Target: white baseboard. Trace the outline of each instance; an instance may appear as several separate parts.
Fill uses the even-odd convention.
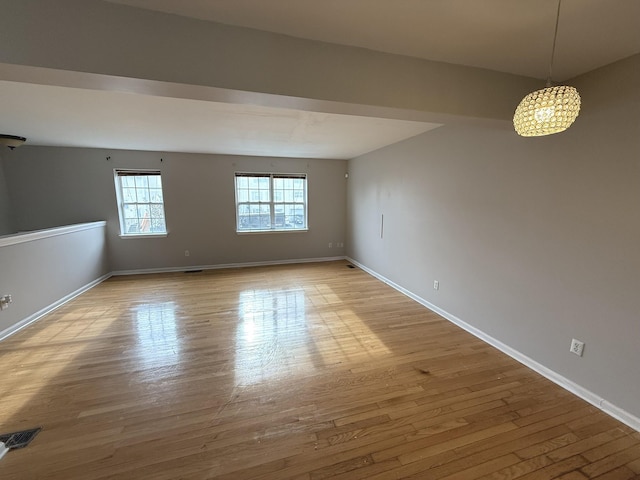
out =
[[[523,354],[446,311],[418,296],[392,281],[347,256],[347,260],[386,284],[441,316],[528,367],[565,389],[574,394],[630,427],[640,432],[640,419],[592,392]]]
[[[109,273],[87,284],[37,312],[31,315],[0,332],[0,341],[1,341],[38,320],[45,315],[53,311],[74,298],[92,288],[110,277],[112,273]]]
[[[214,270],[221,269],[244,268],[262,266],[266,266],[305,263],[314,263],[344,260],[346,256],[337,256],[335,257],[326,257],[299,259],[291,259],[270,261],[252,262],[209,265],[202,265],[158,268],[130,270],[123,270],[111,272],[113,276],[135,275],[142,274],[165,273],[185,272],[197,270]]]

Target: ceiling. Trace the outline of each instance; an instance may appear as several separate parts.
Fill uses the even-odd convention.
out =
[[[242,26],[305,38],[450,63],[477,67],[543,79],[547,76],[558,4],[558,0],[107,0],[116,3],[238,26]],[[640,52],[640,0],[563,0],[561,6],[553,80],[562,81]]]
[[[128,93],[0,81],[0,104],[2,108],[0,118],[0,132],[16,132],[28,138],[28,144],[35,145],[82,147],[266,156],[337,159],[349,159],[436,128],[440,124],[352,115],[348,115],[186,99]]]
[[[391,115],[351,112],[322,112],[251,105],[246,102],[238,103],[104,90],[90,87],[74,88],[41,82],[0,81],[0,133],[27,136],[29,145],[42,145],[312,158],[351,158],[436,128],[437,124],[395,118]],[[114,3],[322,41],[541,78],[547,74],[557,6],[556,0],[130,0],[106,0]],[[563,0],[554,67],[554,81],[567,79],[640,52],[640,0]]]

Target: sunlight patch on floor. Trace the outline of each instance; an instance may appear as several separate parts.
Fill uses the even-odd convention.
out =
[[[139,360],[146,367],[179,364],[182,347],[182,342],[179,337],[176,326],[176,302],[162,302],[160,303],[147,303],[136,306],[133,310],[136,330],[136,348]]]
[[[266,290],[248,290],[240,293],[239,302],[240,308],[235,347],[235,385],[251,385],[287,376],[308,375],[322,367],[355,360],[368,360],[392,353],[352,309],[335,310],[335,306],[341,303],[341,298],[326,285],[318,285],[310,289],[293,289],[276,291]],[[327,305],[333,305],[332,309],[323,309]]]
[[[96,339],[111,325],[112,321],[105,321],[105,318],[114,318],[104,314],[110,308],[100,307],[79,308],[65,314],[64,310],[56,312],[46,319],[46,326],[36,325],[29,330],[29,335],[24,333],[25,339],[19,344],[20,348],[4,353],[1,360],[17,367],[10,373],[6,373],[0,376],[0,383],[4,391],[12,391],[13,398],[19,398],[20,402],[4,403],[0,411],[0,424],[11,424],[14,416],[68,366]],[[65,338],[59,343],[56,338]],[[35,334],[36,328],[40,329]]]
[[[292,374],[303,373],[314,367],[309,357],[308,344],[308,328],[305,307],[306,303],[304,291],[299,289],[277,291],[261,290],[249,290],[241,292],[239,298],[239,323],[236,331],[235,370],[235,385],[250,385]]]

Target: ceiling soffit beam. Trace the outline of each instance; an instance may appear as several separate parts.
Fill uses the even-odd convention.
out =
[[[361,105],[466,117],[509,120],[517,103],[524,93],[538,86],[537,80],[476,68],[460,66],[291,37],[283,35],[182,17],[104,2],[87,2],[83,0],[20,0],[0,0],[4,14],[0,18],[0,26],[6,47],[0,51],[0,63],[147,80],[175,84],[217,88],[237,92],[247,92],[354,105]]]

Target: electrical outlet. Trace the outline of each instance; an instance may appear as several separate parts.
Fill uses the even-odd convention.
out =
[[[189,250],[185,250],[184,255],[186,256],[184,257],[188,257],[190,256],[190,252]]]
[[[328,244],[328,248],[332,248],[333,245],[330,241]]]
[[[439,282],[438,280],[434,280],[433,285],[434,290],[439,290]]]
[[[570,348],[570,352],[575,354],[579,356],[583,355],[584,346],[585,346],[584,342],[574,339],[572,339]]]
[[[12,296],[10,295],[5,295],[1,297],[0,298],[0,310],[3,310],[9,307],[9,304],[12,303]]]

